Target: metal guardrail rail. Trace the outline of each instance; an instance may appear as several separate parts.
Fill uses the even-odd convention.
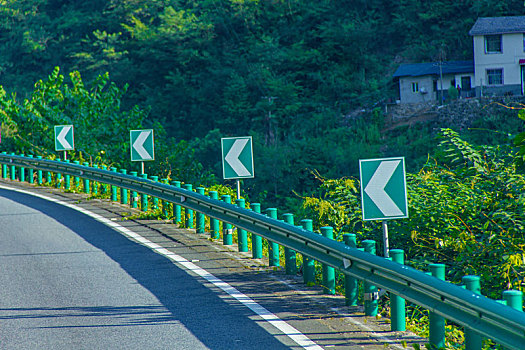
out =
[[[124,174],[63,162],[12,155],[0,154],[0,163],[56,173],[67,174],[143,193],[193,210],[256,234],[338,269],[343,273],[373,284],[437,314],[464,327],[475,331],[505,346],[518,349],[524,347],[525,341],[525,313],[524,313],[448,282],[443,281],[417,270],[359,250],[309,231],[227,203],[185,189]]]

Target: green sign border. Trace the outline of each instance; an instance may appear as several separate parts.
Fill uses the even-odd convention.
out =
[[[142,129],[138,130],[130,130],[130,153],[131,161],[135,162],[136,161],[154,161],[155,159],[155,149],[154,134],[154,130],[152,129]],[[145,131],[151,131],[151,133],[146,140],[143,145],[147,143],[150,138],[151,138],[151,147],[152,159],[144,159],[140,158],[140,155],[134,150],[133,145],[134,142],[140,133],[144,132]],[[138,133],[138,134],[134,139],[133,137],[133,133]],[[149,153],[149,151],[145,146],[145,148]],[[134,157],[134,152],[136,155],[136,157]]]
[[[221,138],[221,151],[222,155],[223,175],[223,179],[227,180],[231,179],[235,179],[254,178],[254,171],[253,148],[253,141],[252,136],[244,136],[242,137],[233,137]],[[240,154],[239,159],[246,168],[251,174],[248,176],[238,176],[237,174],[225,160],[226,155],[227,155],[234,143],[237,139],[249,139],[249,141]]]
[[[54,126],[54,130],[55,138],[54,136],[55,146],[55,151],[66,151],[73,150],[75,149],[74,138],[74,125],[70,124],[71,125],[56,125]],[[72,145],[72,148],[59,148],[59,145],[64,146],[62,144],[58,142],[58,135],[60,132],[57,133],[57,128],[63,128],[66,127],[71,127],[71,132],[70,130],[71,136],[71,140],[70,144]]]

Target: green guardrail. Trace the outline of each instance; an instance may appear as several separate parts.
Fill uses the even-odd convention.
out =
[[[355,294],[352,277],[363,281],[368,292],[365,298],[365,311],[373,302],[377,303],[377,287],[392,292],[397,309],[404,306],[402,298],[430,310],[430,344],[441,345],[444,334],[444,318],[465,327],[467,349],[476,349],[481,347],[481,336],[485,336],[505,346],[515,349],[523,348],[525,341],[525,313],[521,312],[522,293],[515,291],[504,292],[504,297],[509,301],[509,306],[480,295],[479,290],[466,275],[465,282],[466,288],[444,281],[444,266],[440,264],[431,264],[432,276],[404,265],[402,257],[393,261],[373,255],[375,248],[367,242],[366,251],[355,247],[355,238],[345,237],[346,244],[329,239],[330,228],[324,228],[326,237],[312,232],[307,222],[303,222],[303,228],[268,216],[218,199],[214,199],[191,190],[189,186],[181,187],[179,182],[171,185],[131,175],[70,163],[6,154],[0,155],[2,167],[2,177],[6,180],[8,171],[14,181],[17,166],[21,175],[26,169],[37,170],[40,185],[43,171],[49,179],[54,172],[56,180],[63,181],[64,175],[91,181],[93,187],[103,184],[132,191],[131,202],[138,202],[138,194],[159,199],[173,204],[175,208],[185,207],[187,214],[195,212],[223,222],[249,232],[302,254],[307,265],[310,258],[316,260],[330,268],[336,268],[350,278],[346,288]],[[332,273],[328,269],[323,278],[332,279]]]

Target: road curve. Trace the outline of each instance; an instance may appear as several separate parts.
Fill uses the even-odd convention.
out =
[[[283,334],[271,334],[261,325],[251,310],[239,304],[233,304],[195,279],[165,256],[160,255],[105,225],[75,210],[37,197],[0,188],[0,349],[255,349],[277,349],[300,348]]]

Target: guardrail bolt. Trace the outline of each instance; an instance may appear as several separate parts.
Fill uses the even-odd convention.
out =
[[[276,267],[280,266],[280,258],[279,245],[276,243],[268,240],[269,252],[269,266],[273,266]],[[270,218],[278,220],[277,219],[277,208],[268,208],[267,210],[266,208],[266,213]]]
[[[203,213],[197,212],[196,215],[196,232],[200,234],[204,234],[205,232],[205,216]],[[196,187],[196,192],[202,195],[206,194],[205,193],[205,188],[203,187]]]
[[[432,312],[429,312],[429,341],[430,345],[435,347],[439,349],[445,347],[445,320],[443,317],[436,314]],[[441,280],[445,280],[445,264],[429,264],[431,275]]]
[[[254,233],[251,233],[252,243],[252,257],[255,259],[262,259],[263,257],[262,241],[262,237]],[[260,210],[261,206],[260,203],[252,203],[250,204],[252,211],[259,213],[262,211]]]
[[[364,308],[366,316],[376,316],[378,309],[378,302],[379,296],[377,287],[369,282],[364,282]],[[376,242],[373,240],[363,240],[362,243],[365,252],[376,255]]]
[[[132,189],[131,195],[131,199],[130,197],[131,203],[131,207],[135,209],[138,208],[138,200],[139,202],[138,192],[133,190]],[[132,171],[131,170],[130,175],[133,176],[137,177],[138,176],[138,172],[136,171]]]
[[[233,240],[232,225],[228,223],[224,222],[223,223],[223,244],[226,245],[231,245],[233,244]],[[230,204],[231,202],[231,196],[229,195],[222,195],[221,198],[224,202]]]
[[[189,209],[190,208],[185,208],[185,227],[189,229],[194,229],[193,210]],[[189,191],[193,191],[193,189],[192,184],[185,184],[184,183],[183,188]]]
[[[391,319],[391,331],[406,331],[406,317],[405,300],[401,297],[394,294],[390,293]],[[400,264],[404,264],[404,250],[400,249],[391,249],[389,252],[391,257],[393,261]]]
[[[293,250],[287,247],[284,248],[285,258],[285,273],[288,275],[296,275],[297,273],[297,269],[296,252]],[[294,218],[293,214],[289,213],[286,213],[282,215],[285,222],[291,225],[294,225]]]
[[[220,239],[220,224],[219,220],[214,218],[210,218],[210,235],[211,239]],[[208,196],[209,194],[210,199],[218,200],[218,192],[216,191],[209,191]]]
[[[327,264],[322,264],[323,290],[324,294],[331,294],[331,295],[335,294],[335,269]],[[333,228],[329,226],[325,226],[320,228],[322,236],[331,240],[334,240]]]
[[[358,306],[358,295],[359,291],[358,286],[358,279],[345,274],[345,304],[348,306]],[[346,245],[352,248],[357,248],[356,238],[356,234],[343,234],[343,240]]]
[[[120,199],[121,204],[128,204],[128,191],[126,188],[122,187],[121,186],[120,191],[121,201]],[[127,170],[125,169],[120,169],[121,174],[127,175]]]
[[[239,252],[248,252],[248,246],[247,231],[243,229],[237,228],[238,242],[238,248]],[[238,198],[240,199],[236,199],[236,204],[241,208],[245,208],[245,199],[243,198]]]
[[[28,180],[30,184],[34,184],[34,170],[33,168],[29,168],[28,171]],[[33,158],[35,156],[31,155],[28,155],[29,158]]]
[[[303,254],[303,281],[307,286],[311,286],[315,285],[315,260]],[[313,221],[310,219],[302,219],[301,222],[303,229],[312,232],[313,230]]]
[[[465,327],[465,349],[472,350],[480,350],[482,347],[482,337],[478,333],[467,327]],[[465,286],[467,290],[471,291],[476,294],[481,294],[480,277],[472,275],[462,276],[462,281]]]
[[[173,214],[174,219],[174,223],[178,225],[181,224],[182,220],[181,213],[181,206],[179,205],[174,205]],[[171,185],[176,187],[179,188],[181,187],[181,182],[179,181],[173,181],[172,180]]]

